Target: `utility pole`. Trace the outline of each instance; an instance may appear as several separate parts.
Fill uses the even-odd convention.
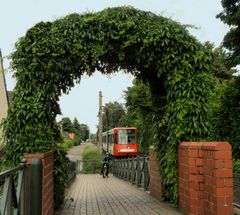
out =
[[[99,137],[98,140],[99,138],[98,146],[101,153],[102,151],[102,134],[103,130],[102,121],[102,93],[103,92],[99,91],[99,131],[98,133]]]
[[[107,152],[109,152],[109,132],[108,134],[109,126],[109,115],[108,110],[105,106],[106,123],[106,136],[107,134],[106,140],[107,148]]]

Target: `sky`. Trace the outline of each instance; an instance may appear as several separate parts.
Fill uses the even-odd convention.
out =
[[[209,41],[214,43],[218,47],[221,43],[224,36],[229,29],[228,26],[224,25],[220,20],[215,18],[218,13],[222,11],[221,0],[127,0],[49,0],[0,0],[0,48],[4,57],[3,61],[5,70],[6,82],[8,90],[14,90],[15,82],[12,77],[12,73],[9,69],[9,61],[7,57],[14,49],[14,44],[19,38],[25,35],[26,31],[40,21],[53,21],[72,13],[97,12],[109,7],[124,6],[132,6],[138,9],[152,12],[156,14],[170,18],[183,24],[190,24],[196,26],[196,29],[189,29],[191,34],[197,38],[201,42]],[[103,105],[107,103],[116,101],[124,103],[124,92],[132,83],[133,77],[127,74],[119,73],[106,77],[97,71],[92,77],[82,77],[81,83],[74,87],[68,95],[63,95],[60,99],[60,106],[62,111],[62,115],[57,117],[57,121],[63,117],[68,117],[72,120],[75,116],[80,123],[88,124],[92,133],[96,132],[98,121],[98,111],[99,91],[102,91],[103,97]]]

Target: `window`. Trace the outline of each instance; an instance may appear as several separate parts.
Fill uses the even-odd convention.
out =
[[[119,133],[118,143],[121,144],[134,144],[135,142],[135,137],[136,135],[135,130],[119,130],[119,131],[118,135]]]

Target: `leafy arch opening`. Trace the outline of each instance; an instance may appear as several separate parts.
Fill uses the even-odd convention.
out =
[[[4,128],[6,143],[6,162],[12,165],[17,164],[24,153],[38,151],[55,148],[60,136],[55,121],[56,116],[61,112],[58,102],[62,93],[68,93],[76,82],[80,82],[82,75],[87,73],[90,77],[97,69],[105,75],[123,70],[134,75],[138,79],[149,83],[152,95],[155,126],[155,148],[157,152],[164,185],[169,188],[168,193],[165,197],[177,201],[177,170],[176,147],[181,140],[191,140],[204,137],[208,134],[208,96],[211,85],[211,77],[210,73],[211,57],[210,53],[187,31],[186,27],[170,19],[148,12],[129,7],[118,7],[116,8],[109,8],[97,13],[72,14],[52,22],[40,22],[27,31],[26,35],[16,43],[16,49],[12,55],[12,66],[15,71],[14,76],[17,81],[13,97],[13,103],[9,109],[7,119],[4,123]]]

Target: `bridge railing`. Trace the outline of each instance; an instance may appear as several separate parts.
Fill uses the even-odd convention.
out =
[[[77,160],[76,163],[76,168],[77,174],[80,173],[100,173],[102,166],[102,160],[98,161],[100,160],[94,159],[90,159],[86,160]]]
[[[0,173],[0,214],[3,215],[10,215],[14,214],[18,215],[22,215],[26,214],[26,205],[27,207],[26,200],[26,194],[25,189],[27,180],[25,180],[26,177],[28,173],[27,172],[28,170],[27,165],[24,161],[23,163],[19,165],[19,166],[6,171]]]
[[[77,167],[77,162],[75,161],[69,161],[68,168],[68,182],[69,184],[75,179],[77,172],[78,174]]]
[[[146,157],[129,158],[119,159],[115,159],[113,162],[113,168],[112,166],[113,175],[120,178],[130,181],[131,183],[144,188],[144,190],[148,190],[149,182],[150,181],[149,166],[148,158],[145,156]]]
[[[234,190],[234,205],[239,208],[240,208],[240,174],[234,173],[233,172],[233,177],[234,187],[233,192]]]

